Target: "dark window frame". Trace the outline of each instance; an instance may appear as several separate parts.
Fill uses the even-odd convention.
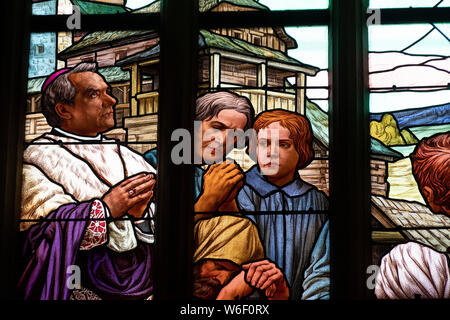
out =
[[[129,15],[116,16],[102,15],[82,16],[83,30],[152,28],[161,29],[161,68],[159,141],[169,141],[172,130],[176,128],[192,129],[192,123],[196,91],[197,59],[197,28],[225,27],[329,25],[330,79],[331,94],[330,103],[330,203],[331,249],[331,288],[332,300],[374,298],[366,287],[366,269],[370,262],[370,201],[368,111],[366,10],[368,1],[331,1],[330,10],[315,10],[267,12],[219,12],[197,13],[197,0],[162,0],[161,14]],[[30,31],[38,32],[64,30],[68,16],[31,16],[31,1],[10,1],[3,13],[2,23],[7,50],[2,65],[2,82],[3,114],[1,118],[0,189],[2,214],[0,218],[0,257],[2,274],[9,275],[0,289],[2,298],[13,298],[17,281],[17,258],[21,251],[18,245],[18,220],[20,209],[21,181],[27,75]],[[171,143],[159,145],[159,175],[165,177],[167,183],[157,185],[158,204],[157,238],[159,243],[155,251],[155,300],[191,299],[192,266],[193,198],[192,194],[193,166],[174,166],[170,160]],[[411,9],[381,9],[381,23],[449,22],[450,8],[415,8]],[[169,196],[170,192],[178,195],[178,202]],[[174,109],[180,116],[172,117]],[[177,82],[176,86],[171,85],[174,78]]]

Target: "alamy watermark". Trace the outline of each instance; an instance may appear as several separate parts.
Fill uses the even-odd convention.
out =
[[[249,148],[247,152],[251,159],[258,159],[258,163],[268,164],[271,171],[277,172],[279,164],[278,160],[279,156],[279,133],[277,129],[266,130],[262,129],[257,133],[252,127],[244,131],[241,129],[229,129],[223,130],[211,128],[202,132],[202,121],[194,121],[194,137],[192,137],[190,132],[186,129],[179,128],[173,131],[171,137],[171,142],[179,142],[172,148],[171,155],[171,159],[173,163],[177,165],[184,164],[210,164],[222,162],[225,154],[235,148],[240,149]],[[194,151],[192,155],[192,146]]]
[[[368,15],[366,22],[367,27],[368,27],[372,25],[377,25],[381,24],[381,10],[379,9],[372,9],[368,8],[366,12]]]
[[[69,30],[81,30],[81,12],[79,7],[75,5],[73,5],[72,8],[72,15],[69,16],[66,22],[66,25]]]
[[[81,270],[79,266],[77,265],[71,265],[67,267],[66,272],[67,276],[66,281],[66,286],[69,290],[80,289],[81,289]]]
[[[379,270],[379,266],[377,265],[369,265],[366,270],[366,272],[369,276],[366,281],[366,285],[369,290],[374,290],[376,286],[376,278],[378,274]]]

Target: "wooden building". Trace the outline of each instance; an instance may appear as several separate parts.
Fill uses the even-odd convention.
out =
[[[372,231],[373,252],[375,253],[373,259],[373,264],[379,264],[381,258],[397,244],[412,241],[425,245],[443,253],[450,253],[450,217],[443,214],[435,214],[426,206],[415,201],[408,201],[389,199],[379,196],[372,196],[372,203],[371,207],[372,219],[372,227],[376,231]]]
[[[316,158],[310,166],[302,171],[302,176],[328,194],[328,117],[323,111],[307,99],[305,93],[306,75],[313,76],[320,70],[312,66],[307,65],[289,56],[287,50],[297,47],[296,41],[285,33],[283,27],[265,27],[263,28],[240,28],[201,30],[199,36],[199,53],[198,72],[199,94],[208,91],[227,89],[249,98],[257,113],[275,108],[281,108],[305,114],[309,118],[315,135],[314,144]],[[159,36],[153,29],[144,31],[100,31],[84,34],[74,33],[72,45],[59,53],[58,58],[65,61],[67,66],[71,67],[81,62],[97,62],[101,72],[112,87],[113,94],[118,100],[116,111],[116,126],[124,132],[119,136],[139,152],[144,152],[155,146],[157,139],[156,134],[158,103],[158,90]],[[373,194],[387,196],[387,178],[386,161],[398,160],[399,154],[372,139],[372,158],[371,165]],[[45,79],[35,79],[29,83],[30,101],[29,111],[34,114],[27,115],[27,141],[47,130],[45,120],[39,112],[39,89]],[[253,0],[199,0],[200,11],[268,10],[268,8]],[[234,150],[233,155],[246,171],[254,163],[242,151]],[[119,6],[96,6],[92,3],[77,2],[88,14],[90,10],[119,10]],[[132,12],[136,13],[151,13],[160,11],[160,2],[156,1],[145,7]]]
[[[275,108],[280,108],[298,112],[307,116],[311,123],[315,137],[314,144],[316,158],[309,166],[301,171],[302,177],[328,194],[328,116],[316,105],[308,100],[305,95],[306,75],[313,76],[320,70],[312,66],[307,65],[289,56],[287,50],[297,47],[297,43],[280,27],[265,27],[263,28],[240,28],[200,30],[198,70],[199,94],[204,92],[225,89],[233,91],[249,98],[257,113]],[[114,135],[127,142],[139,152],[144,152],[156,145],[159,74],[158,76],[159,53],[159,36],[153,29],[143,31],[100,31],[84,34],[74,33],[73,44],[58,54],[58,58],[65,61],[67,66],[71,67],[81,62],[97,62],[101,72],[112,87],[113,94],[118,100],[116,111],[116,127]],[[372,193],[376,195],[387,196],[387,162],[399,159],[402,155],[372,139],[371,144],[371,175]],[[40,87],[45,79],[32,79],[29,83],[29,115],[27,115],[26,136],[28,141],[48,129],[45,119],[39,112]],[[268,10],[265,6],[250,0],[199,0],[200,11]],[[234,150],[233,155],[246,171],[254,163],[242,151]],[[94,7],[92,2],[84,5],[81,0],[76,2],[85,10],[118,10],[119,6],[109,6]],[[156,1],[134,13],[148,13],[160,11],[160,1]]]

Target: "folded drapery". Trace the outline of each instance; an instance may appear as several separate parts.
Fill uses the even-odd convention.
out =
[[[376,281],[375,293],[378,299],[413,299],[418,297],[422,299],[437,299],[450,298],[450,280],[449,261],[447,256],[436,251],[428,247],[412,242],[399,245],[392,249],[387,255],[383,257]]]
[[[253,261],[259,260],[264,258],[264,251],[259,237],[257,228],[250,219],[234,216],[224,215],[198,221],[195,227],[194,236],[196,249],[194,255],[194,262],[204,259],[218,259],[229,260],[239,265]]]

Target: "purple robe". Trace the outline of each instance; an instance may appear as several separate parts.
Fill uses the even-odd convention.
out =
[[[72,272],[67,273],[69,266],[76,265],[80,267],[83,286],[91,290],[104,299],[146,299],[153,293],[153,284],[151,276],[151,249],[150,245],[140,242],[136,248],[130,251],[122,253],[113,252],[105,244],[86,251],[79,250],[89,218],[92,202],[82,202],[82,203],[64,205],[51,213],[41,222],[33,226],[27,231],[24,249],[24,256],[27,260],[25,269],[20,278],[18,286],[19,294],[26,299],[59,300],[67,300],[70,296],[71,292],[66,283]],[[59,219],[79,219],[74,221],[58,220]]]

